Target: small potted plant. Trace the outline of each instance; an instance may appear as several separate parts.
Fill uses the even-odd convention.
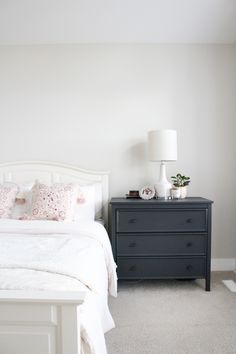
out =
[[[184,176],[186,175],[182,175],[179,173],[175,176],[171,176],[172,181],[174,186],[178,188],[179,188],[180,192],[180,198],[182,199],[186,198],[187,194],[187,186],[189,185],[190,181],[190,177]]]

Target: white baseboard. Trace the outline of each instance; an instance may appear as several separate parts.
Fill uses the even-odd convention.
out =
[[[228,289],[232,292],[236,292],[236,282],[235,282],[232,280],[222,280],[222,281]]]
[[[226,259],[212,259],[211,262],[211,267],[212,271],[235,271],[236,269],[236,259],[232,258],[228,258]]]

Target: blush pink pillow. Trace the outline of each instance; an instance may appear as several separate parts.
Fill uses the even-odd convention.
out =
[[[0,184],[0,218],[9,218],[11,214],[11,211],[14,205],[17,192],[18,192],[18,188],[17,185],[8,183],[4,184]]]
[[[48,220],[69,221],[73,220],[75,206],[77,201],[78,189],[77,185],[59,183],[49,186],[45,184],[36,183],[32,190],[32,198],[31,215],[33,219]]]

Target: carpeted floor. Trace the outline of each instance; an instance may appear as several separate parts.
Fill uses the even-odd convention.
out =
[[[106,334],[108,354],[236,354],[236,295],[224,286],[222,280],[231,279],[236,280],[236,274],[232,272],[213,272],[212,277],[212,292],[204,292],[204,284],[202,280],[193,281],[163,280],[155,281],[119,282],[118,298],[110,298],[110,309],[116,323],[116,328]]]

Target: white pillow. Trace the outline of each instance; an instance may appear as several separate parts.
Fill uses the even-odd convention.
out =
[[[77,203],[75,207],[74,221],[85,221],[89,220],[90,221],[95,219],[95,186],[96,185],[93,184],[89,185],[79,186],[79,196],[77,200]]]
[[[16,184],[10,183],[3,183],[5,184],[0,184],[0,218],[9,218],[11,215],[11,211],[13,207],[15,202],[15,198],[18,190],[18,186]]]
[[[34,182],[28,182],[30,183],[26,183],[18,184],[18,193],[16,194],[16,198],[12,211],[11,218],[16,219],[22,218],[25,214],[29,213],[31,205],[32,197],[32,188],[34,184]]]

